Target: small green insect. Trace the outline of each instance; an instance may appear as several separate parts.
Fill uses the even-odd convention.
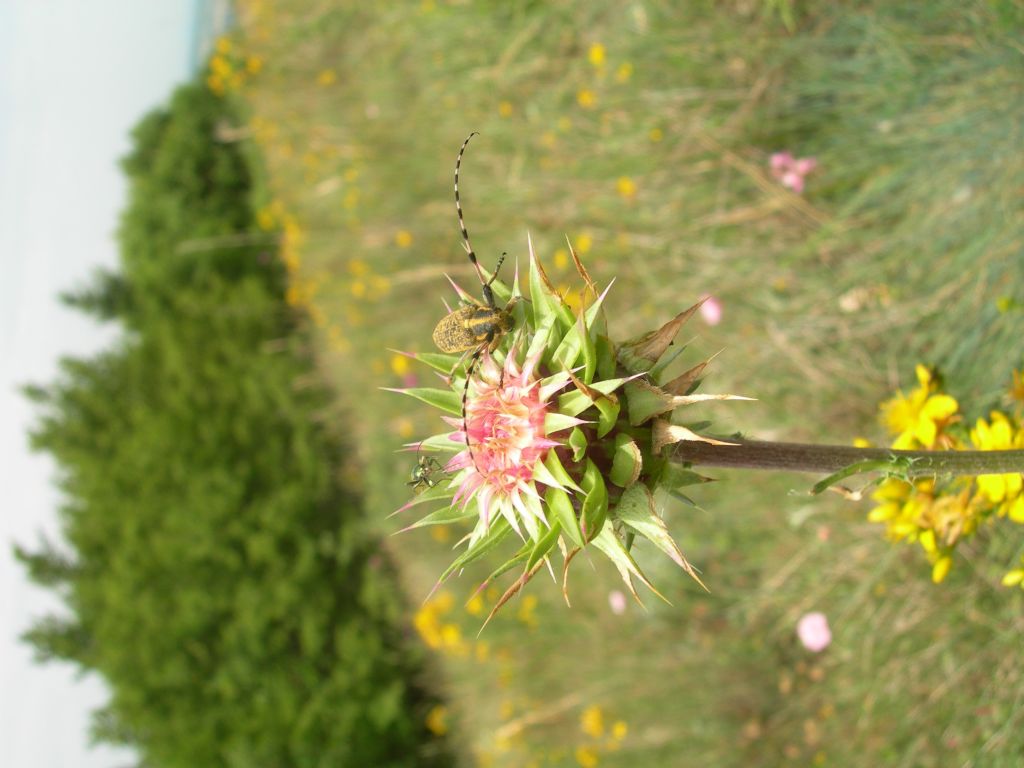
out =
[[[435,487],[438,481],[433,476],[438,472],[443,472],[443,466],[432,456],[424,456],[417,454],[417,464],[413,467],[408,485],[413,488],[414,493],[419,493],[429,488]]]
[[[464,220],[459,191],[459,174],[462,158],[467,145],[476,132],[472,132],[464,141],[457,156],[454,178],[455,203],[464,248],[479,277],[482,286],[483,302],[472,300],[449,313],[436,326],[433,333],[433,341],[442,352],[454,354],[473,351],[468,364],[462,400],[462,417],[467,446],[471,460],[476,464],[469,438],[466,410],[470,380],[483,353],[493,351],[499,344],[503,336],[514,328],[515,322],[511,309],[519,299],[513,299],[503,307],[497,307],[491,286],[505,258],[502,254],[490,279],[486,279],[471,244]]]

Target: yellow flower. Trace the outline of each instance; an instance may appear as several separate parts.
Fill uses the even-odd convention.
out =
[[[337,78],[336,72],[332,69],[324,69],[319,72],[316,79],[317,84],[322,87],[326,87],[335,83]]]
[[[912,449],[918,447],[933,448],[939,438],[941,430],[960,407],[956,400],[948,395],[937,393],[938,386],[929,370],[919,363],[916,368],[919,387],[906,396],[901,393],[881,405],[883,421],[891,432],[898,436],[891,446],[895,449]]]
[[[210,74],[206,80],[207,86],[212,93],[219,96],[224,94],[225,88],[222,78],[214,74]]]
[[[443,647],[448,651],[456,656],[465,657],[468,653],[469,649],[462,637],[460,627],[454,624],[446,624],[441,627],[441,639]]]
[[[1024,494],[1019,494],[1016,498],[1011,501],[1005,501],[999,508],[997,513],[1001,516],[1008,516],[1012,521],[1020,524],[1024,524]]]
[[[515,713],[515,707],[511,700],[503,699],[499,706],[499,716],[501,720],[506,721],[511,719]]]
[[[437,542],[443,544],[448,542],[451,537],[451,532],[447,526],[430,526],[430,534],[432,539]]]
[[[283,220],[283,237],[286,244],[292,247],[300,247],[305,241],[305,234],[297,219],[292,214],[285,214]],[[277,207],[272,203],[272,210]]]
[[[513,105],[508,101],[500,101],[498,109],[499,115],[502,117],[508,117],[512,115],[514,110]]]
[[[605,61],[606,53],[605,47],[599,43],[593,43],[590,47],[588,53],[588,58],[591,64],[596,67],[600,67],[604,65]]]
[[[1015,436],[1013,427],[1004,414],[993,411],[990,415],[990,423],[979,418],[974,429],[970,433],[971,442],[980,450],[1007,450],[1024,446],[1024,429]],[[1022,475],[1018,473],[980,475],[976,478],[980,493],[993,503],[1001,505],[1006,504],[1008,508],[1020,496],[1022,488]]]
[[[581,714],[580,721],[581,731],[592,738],[600,738],[604,733],[605,729],[602,710],[597,704],[586,708]]]
[[[659,128],[655,127],[650,130],[648,135],[651,142],[660,142],[663,138],[663,131]]]
[[[210,61],[210,68],[212,72],[222,78],[228,76],[231,72],[231,66],[229,61],[222,56],[218,55],[214,55]]]
[[[937,551],[934,530],[929,529],[920,533],[919,538],[919,542],[924,550],[929,553],[933,553]]]
[[[869,521],[885,523],[887,537],[892,541],[918,542],[932,564],[932,579],[936,584],[944,580],[952,565],[951,554],[959,539],[974,532],[989,506],[982,497],[974,492],[973,478],[962,477],[938,488],[934,479],[917,480],[913,484],[894,478],[886,479],[871,496],[878,504],[868,515]]]
[[[481,615],[485,608],[482,596],[478,593],[475,593],[465,606],[466,610],[470,615],[477,616]]]
[[[578,313],[584,307],[586,299],[586,288],[579,289],[567,286],[563,286],[559,288],[558,292],[561,297],[563,302],[570,308],[574,315]]]
[[[379,275],[372,275],[370,278],[371,285],[374,298],[379,298],[387,295],[390,291],[391,284],[389,278]]]
[[[1024,567],[1020,568],[1014,569],[1004,575],[1001,582],[1004,586],[1013,586],[1017,585],[1024,589]],[[1024,558],[1022,558],[1022,562],[1024,562]]]
[[[895,478],[889,478],[882,482],[872,495],[872,499],[880,503],[868,513],[869,522],[885,522],[889,529],[888,533],[890,538],[897,541],[911,534],[916,526],[907,527],[900,526],[900,535],[894,535],[893,528],[904,520],[908,501],[915,487],[908,483]]]
[[[287,248],[282,250],[281,259],[287,271],[290,275],[294,275],[299,270],[301,263],[300,255],[292,248]]]
[[[390,364],[393,373],[398,376],[404,376],[409,370],[409,365],[408,358],[404,355],[398,354],[394,354],[391,359]]]
[[[586,109],[590,109],[595,107],[597,99],[593,91],[589,89],[581,89],[577,94],[577,101],[580,106]]]
[[[948,574],[952,564],[952,560],[950,556],[946,555],[941,557],[934,563],[932,571],[932,581],[937,584],[942,582]]]
[[[257,74],[262,70],[263,62],[261,58],[254,55],[249,55],[246,60],[246,70],[251,74]]]
[[[517,613],[517,619],[530,628],[537,626],[539,622],[535,615],[535,611],[538,601],[536,595],[527,595],[521,599]]]
[[[275,217],[272,211],[269,207],[262,207],[257,213],[257,224],[261,230],[270,230],[274,228],[276,221]]]
[[[626,199],[630,199],[636,195],[636,185],[631,178],[623,176],[618,179],[616,185],[617,191],[620,196]]]
[[[593,768],[598,765],[599,761],[598,753],[593,748],[585,746],[581,746],[576,748],[574,755],[577,763],[584,768]]]
[[[977,528],[986,504],[973,492],[972,477],[962,477],[956,479],[921,506],[920,525],[935,532],[937,548],[950,547],[956,544],[961,537],[974,533]]]
[[[624,62],[616,69],[616,80],[621,83],[627,82],[630,79],[633,72],[633,65],[629,62]]]
[[[461,640],[461,630],[456,624],[445,624],[442,628],[442,637],[446,645],[451,646],[457,645]]]
[[[576,239],[575,246],[576,252],[580,255],[585,255],[591,248],[593,244],[593,238],[587,233],[583,233]]]
[[[336,327],[331,327],[329,330],[329,340],[332,350],[339,352],[348,352],[351,348],[351,344],[347,338],[345,338],[340,329]]]
[[[413,241],[413,237],[411,233],[405,230],[399,230],[395,236],[395,243],[401,248],[406,248],[410,247]]]
[[[447,708],[443,705],[435,705],[429,712],[425,720],[425,726],[434,734],[440,736],[445,734],[448,730],[447,718],[448,716]]]
[[[620,741],[625,738],[628,732],[628,726],[623,720],[616,720],[611,727],[611,736],[616,741]]]
[[[422,606],[414,616],[413,622],[416,629],[425,643],[431,648],[436,649],[442,648],[445,642],[445,626],[442,626],[441,617],[450,610],[454,602],[454,596],[449,592],[441,592]],[[450,629],[448,631],[450,640]]]

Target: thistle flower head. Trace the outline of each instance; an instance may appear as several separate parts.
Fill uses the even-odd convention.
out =
[[[440,373],[448,387],[396,390],[441,409],[450,429],[407,446],[411,450],[452,454],[444,465],[445,478],[412,498],[399,512],[424,503],[438,507],[409,527],[471,523],[467,547],[442,575],[438,583],[498,547],[513,531],[521,542],[517,550],[484,583],[518,566],[523,573],[498,602],[495,611],[560,551],[564,557],[563,592],[567,595],[568,565],[580,550],[592,546],[610,559],[635,597],[634,579],[655,591],[629,551],[635,536],[645,537],[699,582],[698,576],[679,550],[655,507],[653,493],[659,487],[676,493],[683,486],[707,480],[662,455],[673,444],[683,440],[711,440],[698,434],[699,425],[676,423],[672,417],[679,407],[706,400],[741,399],[730,395],[694,395],[706,360],[673,377],[665,373],[681,350],[668,350],[680,328],[699,309],[699,302],[654,331],[618,345],[609,339],[603,306],[609,289],[600,292],[570,246],[570,252],[583,282],[583,304],[575,312],[551,284],[530,243],[529,301],[522,301],[518,273],[511,287],[495,280],[490,284],[496,299],[514,319],[514,329],[487,346],[462,356],[429,352],[410,355]],[[456,286],[461,302],[472,302],[471,294]]]
[[[488,532],[491,520],[500,515],[521,536],[520,521],[531,537],[536,537],[540,525],[549,526],[541,500],[541,488],[554,480],[539,470],[548,451],[561,443],[547,436],[546,419],[550,407],[547,400],[554,392],[542,388],[536,372],[540,357],[539,351],[518,365],[514,348],[501,366],[489,354],[484,356],[477,377],[470,381],[464,420],[448,417],[447,422],[459,429],[451,438],[468,446],[447,463],[445,471],[460,478],[452,503],[468,505],[475,499],[479,519],[471,539],[471,544]]]

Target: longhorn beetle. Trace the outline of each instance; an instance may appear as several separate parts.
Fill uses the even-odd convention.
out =
[[[464,247],[481,283],[483,300],[464,304],[448,314],[437,325],[433,333],[434,344],[445,353],[466,353],[473,351],[468,364],[462,400],[462,418],[467,448],[472,462],[477,469],[468,431],[467,406],[469,384],[478,363],[484,351],[494,351],[504,334],[512,330],[515,322],[510,309],[518,299],[513,299],[503,307],[497,307],[491,287],[506,255],[502,254],[490,279],[486,279],[471,244],[464,220],[459,191],[459,174],[462,158],[467,145],[476,132],[472,132],[465,140],[458,153],[454,176],[454,192],[457,215]]]

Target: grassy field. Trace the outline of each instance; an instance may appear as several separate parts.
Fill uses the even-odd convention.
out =
[[[485,264],[504,251],[523,262],[528,231],[558,284],[571,284],[564,237],[569,237],[599,283],[617,279],[607,306],[616,337],[643,330],[710,293],[724,306],[722,323],[693,330],[691,361],[718,352],[707,389],[748,394],[759,401],[707,407],[717,426],[768,439],[848,442],[857,434],[884,443],[876,405],[898,387],[911,385],[916,361],[939,365],[953,394],[980,414],[995,403],[1024,355],[1024,92],[1021,2],[958,3],[539,3],[439,2],[365,3],[238,0],[240,28],[215,61],[213,87],[240,97],[251,115],[247,125],[225,127],[225,136],[250,142],[266,169],[263,226],[282,233],[282,255],[292,274],[291,298],[317,328],[318,359],[340,396],[331,418],[348,425],[366,469],[359,481],[385,536],[402,524],[386,515],[405,501],[411,456],[394,452],[402,442],[437,430],[431,414],[377,388],[424,376],[388,349],[429,350],[447,273],[471,283],[452,204],[451,174],[458,145],[474,129],[461,180],[467,224]],[[665,505],[669,528],[712,590],[708,595],[655,558],[640,557],[673,605],[608,607],[618,579],[604,563],[577,570],[571,610],[553,584],[540,582],[477,637],[483,605],[468,599],[483,568],[451,582],[410,619],[437,654],[450,707],[430,724],[453,735],[468,765],[772,766],[777,765],[1018,766],[1024,758],[1024,599],[998,586],[1001,569],[1024,544],[985,536],[965,551],[945,585],[932,585],[921,553],[892,547],[864,520],[868,505],[807,497],[808,478],[716,473],[722,481],[698,490],[699,510]],[[455,541],[418,531],[389,539],[414,605],[426,598]],[[770,173],[769,155],[782,150],[818,160],[801,195],[783,187]],[[835,641],[819,656],[802,649],[793,633],[797,618],[811,609],[828,614]]]

